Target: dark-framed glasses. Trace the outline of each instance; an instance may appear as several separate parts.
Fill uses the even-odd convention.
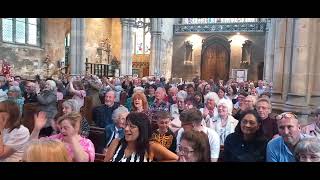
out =
[[[178,151],[180,154],[187,155],[194,152],[194,150],[190,150],[187,148],[180,145],[178,145]]]

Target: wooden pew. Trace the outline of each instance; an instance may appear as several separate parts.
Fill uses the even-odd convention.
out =
[[[23,108],[22,123],[23,125],[29,129],[30,133],[31,133],[34,127],[34,115],[38,113],[40,111],[38,103],[26,103],[28,104],[24,104]]]
[[[220,145],[220,151],[219,155],[218,162],[223,162],[224,149],[224,145]]]
[[[94,162],[104,162],[105,154],[95,153],[95,158]]]
[[[96,153],[100,154],[104,153],[103,151],[105,147],[106,139],[105,130],[106,129],[93,126],[90,126],[89,138],[92,142],[94,144],[95,150]]]
[[[92,97],[90,96],[86,96],[84,100],[84,105],[85,106],[81,107],[80,113],[81,111],[82,116],[84,116],[90,125],[93,125],[94,124],[93,120],[92,111],[93,110],[92,103]]]

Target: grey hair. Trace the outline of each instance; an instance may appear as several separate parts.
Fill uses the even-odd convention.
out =
[[[143,94],[145,90],[143,87],[137,86],[139,87],[135,87],[133,90],[134,93],[138,91],[141,91]]]
[[[256,97],[252,95],[249,95],[245,98],[250,98],[252,100],[253,104],[253,106],[256,106],[257,100],[257,98]]]
[[[223,106],[227,107],[227,111],[228,115],[231,115],[232,113],[233,108],[233,104],[232,101],[225,99],[220,99],[218,103],[217,102],[217,107],[222,105]]]
[[[187,97],[187,92],[183,90],[180,90],[177,94],[177,96],[176,94],[177,99],[183,99],[185,101]]]
[[[298,157],[300,153],[320,153],[320,139],[319,139],[316,137],[307,137],[309,138],[304,138],[299,141],[295,148],[295,153],[296,157]]]
[[[56,89],[56,85],[55,81],[51,80],[47,80],[46,83],[49,84],[50,88],[50,90],[55,90]]]
[[[119,118],[120,115],[124,113],[129,113],[128,109],[127,108],[123,106],[119,106],[118,108],[113,111],[112,115],[112,119],[115,124],[116,122]]]
[[[215,102],[216,105],[219,101],[219,98],[217,94],[218,93],[213,92],[210,92],[206,94],[204,98],[204,103],[206,104],[209,99],[213,99]]]
[[[72,111],[76,112],[80,112],[80,108],[78,102],[74,99],[69,99],[65,101],[62,103],[62,106],[67,106],[71,107]]]

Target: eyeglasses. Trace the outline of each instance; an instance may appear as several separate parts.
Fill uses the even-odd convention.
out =
[[[194,150],[190,150],[186,148],[181,146],[180,144],[178,147],[178,151],[180,154],[187,155],[190,153],[194,152]]]
[[[280,120],[284,118],[290,118],[295,117],[293,118],[297,119],[297,116],[292,112],[285,112],[281,114],[276,117],[277,120]]]

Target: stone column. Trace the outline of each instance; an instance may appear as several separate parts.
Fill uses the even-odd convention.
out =
[[[133,40],[133,32],[134,18],[121,18],[122,30],[122,39],[121,54],[120,73],[122,75],[132,75],[132,60]]]
[[[274,55],[272,72],[269,72],[274,75],[268,75],[273,77],[272,79],[273,85],[271,101],[274,103],[280,103],[282,104],[284,100],[283,99],[282,95],[283,91],[283,79],[284,67],[285,49],[285,45],[287,29],[287,19],[280,19],[276,18],[278,19],[273,19],[270,21],[274,21],[274,26],[271,26],[271,28],[274,28],[275,34],[274,48],[275,49],[271,50],[270,54],[273,53]],[[269,63],[271,62],[267,62],[267,64]],[[271,59],[266,59],[269,60]]]
[[[70,42],[71,49],[70,60],[71,70],[71,74],[85,74],[85,19],[83,18],[72,18],[71,21],[71,44]]]
[[[149,74],[152,75],[160,75],[161,71],[161,63],[160,65],[161,57],[161,18],[151,18],[151,44],[150,59]]]
[[[264,80],[267,80],[268,82],[272,82],[273,75],[272,70],[274,61],[274,57],[275,31],[275,27],[274,29],[275,24],[275,20],[268,19],[267,24],[267,29],[268,29],[266,33],[265,48],[264,67]]]
[[[289,111],[294,112],[298,115],[301,122],[303,124],[307,123],[310,114],[315,106],[320,104],[320,102],[315,100],[320,97],[319,94],[320,87],[317,86],[318,82],[318,76],[316,67],[320,65],[316,62],[319,46],[317,32],[319,28],[317,24],[318,19],[304,18],[292,18],[284,19],[275,19],[275,40],[274,49],[273,80],[274,87],[272,91],[273,94],[271,100],[273,105],[273,109],[277,111]],[[267,61],[273,58],[266,58]]]

